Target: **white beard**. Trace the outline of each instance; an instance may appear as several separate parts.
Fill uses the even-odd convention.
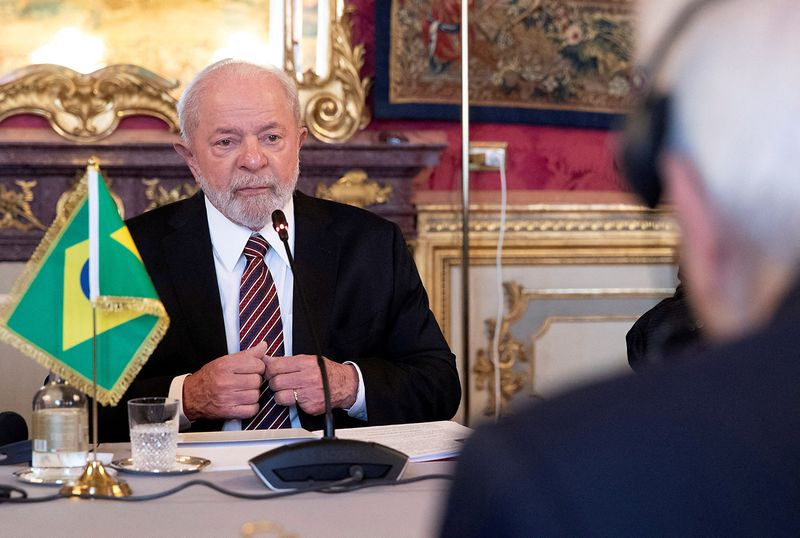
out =
[[[255,231],[263,228],[270,222],[272,213],[276,210],[281,209],[287,204],[295,189],[299,175],[299,162],[289,183],[284,183],[273,177],[261,177],[249,174],[243,174],[233,177],[227,189],[223,190],[218,190],[211,186],[205,177],[198,174],[196,178],[202,190],[211,203],[226,217],[231,221]],[[237,190],[245,187],[268,187],[268,191],[260,195],[243,198],[236,195]]]

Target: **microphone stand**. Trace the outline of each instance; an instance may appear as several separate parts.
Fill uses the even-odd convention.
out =
[[[317,363],[321,373],[324,397],[325,411],[325,415],[324,438],[331,439],[335,437],[331,404],[329,383],[326,367],[322,357],[321,348],[315,326],[311,321],[310,312],[305,297],[302,286],[298,283],[296,286],[305,318],[308,322],[312,338],[315,348]],[[297,281],[294,261],[288,241],[288,223],[287,225],[282,211],[278,210],[273,213],[273,226],[277,232],[284,246],[292,273]],[[280,211],[280,217],[275,215]]]
[[[330,483],[352,478],[362,481],[390,481],[397,480],[408,462],[408,456],[394,449],[377,443],[346,439],[339,439],[335,437],[331,406],[329,382],[318,338],[305,299],[288,242],[288,224],[282,210],[277,210],[272,214],[273,226],[285,247],[305,317],[309,325],[321,374],[325,405],[325,433],[322,439],[287,445],[263,453],[249,460],[249,464],[257,476],[270,488],[277,491],[289,490],[314,484]]]

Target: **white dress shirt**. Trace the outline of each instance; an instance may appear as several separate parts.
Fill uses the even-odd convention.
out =
[[[239,300],[240,284],[246,263],[243,250],[253,232],[249,229],[231,222],[205,198],[205,202],[218,286],[222,307],[228,354],[240,352],[239,311]],[[284,247],[275,230],[269,224],[258,232],[271,246],[264,258],[276,287],[280,308],[284,339],[284,352],[286,356],[292,356],[293,299],[293,277]],[[363,377],[358,365],[348,361],[356,369],[358,376],[358,391],[355,403],[347,412],[352,417],[366,421],[367,417]],[[293,201],[291,198],[283,210],[287,218],[290,248],[294,254],[294,210]],[[188,373],[173,379],[169,392],[169,398],[182,399],[183,383]],[[291,405],[289,411],[292,427],[302,428],[296,407]],[[241,419],[231,419],[224,423],[223,430],[241,430]],[[182,430],[188,428],[190,423],[181,406],[180,425]]]

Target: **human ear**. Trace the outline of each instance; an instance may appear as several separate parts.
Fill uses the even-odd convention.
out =
[[[681,229],[681,266],[686,282],[690,302],[706,325],[712,325],[726,316],[718,311],[725,308],[725,284],[730,268],[728,261],[728,245],[721,218],[714,205],[710,203],[701,177],[696,167],[686,156],[667,152],[661,159],[661,167],[669,200],[674,204],[675,213]],[[709,326],[710,333],[715,328]]]
[[[298,152],[306,140],[307,139],[308,131],[306,127],[301,127],[300,129],[299,127],[298,140]]]
[[[175,150],[184,160],[194,176],[197,177],[197,166],[195,157],[193,153],[188,145],[182,142],[177,142],[173,144]]]

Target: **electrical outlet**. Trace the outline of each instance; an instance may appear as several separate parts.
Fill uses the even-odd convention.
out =
[[[507,142],[472,141],[469,147],[469,156],[470,170],[485,171],[499,171],[505,162],[506,158]]]

